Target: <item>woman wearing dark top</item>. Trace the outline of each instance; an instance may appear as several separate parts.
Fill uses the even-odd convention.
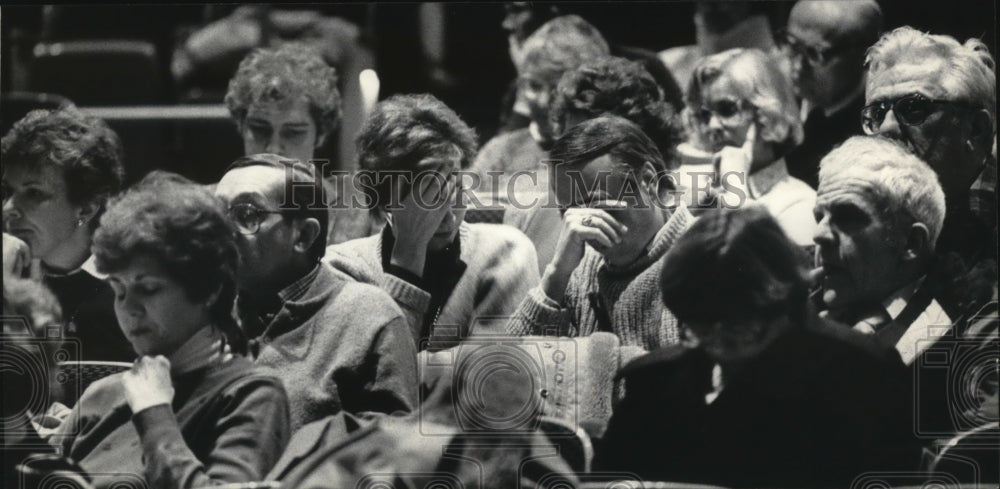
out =
[[[98,269],[109,274],[116,312],[123,331],[139,356],[131,370],[99,380],[89,387],[49,443],[58,446],[101,486],[125,479],[142,478],[150,488],[182,488],[261,480],[279,456],[288,440],[288,409],[285,391],[277,379],[256,373],[248,360],[231,354],[245,352],[246,342],[231,315],[235,295],[238,258],[236,231],[218,200],[206,190],[175,175],[156,172],[110,205],[94,238],[93,248]]]
[[[92,237],[108,198],[120,190],[124,176],[119,138],[103,121],[83,115],[73,108],[51,111],[33,111],[16,123],[2,140],[3,180],[4,272],[39,279],[57,296],[67,325],[66,336],[77,341],[81,360],[132,361],[134,352],[117,325],[113,309],[113,294],[102,274],[96,272],[90,249]],[[11,260],[20,251],[30,255],[29,260]],[[28,266],[31,261],[39,266]]]

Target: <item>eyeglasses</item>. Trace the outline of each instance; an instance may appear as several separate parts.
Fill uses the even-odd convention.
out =
[[[732,99],[724,99],[708,104],[702,104],[695,112],[695,117],[701,124],[708,125],[713,115],[717,115],[722,123],[732,123],[736,121],[737,117],[742,114],[743,104],[741,101]]]
[[[939,111],[944,106],[954,106],[971,109],[976,108],[971,104],[961,101],[932,100],[920,94],[914,93],[892,100],[877,101],[866,106],[862,111],[862,127],[865,133],[869,135],[876,134],[889,110],[893,111],[897,120],[902,124],[913,126],[923,124],[929,116]]]
[[[241,234],[250,235],[257,233],[259,230],[261,222],[265,219],[267,214],[283,214],[287,211],[281,210],[269,210],[261,209],[251,204],[237,204],[229,207],[228,211],[228,215],[236,225]]]
[[[822,66],[829,62],[833,56],[853,46],[849,44],[845,45],[822,48],[809,44],[787,32],[784,32],[777,37],[778,45],[785,51],[786,55],[796,55],[801,57],[812,66]]]

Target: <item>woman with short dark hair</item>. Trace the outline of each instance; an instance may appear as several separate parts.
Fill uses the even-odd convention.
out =
[[[66,335],[79,341],[79,349],[82,360],[129,361],[134,358],[131,348],[119,329],[112,307],[113,295],[102,274],[96,270],[90,248],[92,237],[108,199],[122,188],[124,177],[121,145],[117,135],[101,120],[84,115],[74,108],[33,111],[17,122],[2,140],[3,182],[3,238],[4,272],[17,276],[32,275],[43,282],[57,296],[67,324]],[[31,256],[29,260],[12,259],[19,254]],[[30,270],[25,266],[32,261],[40,265]]]
[[[239,257],[235,230],[220,202],[206,190],[177,175],[155,172],[111,203],[95,236],[93,248],[99,270],[108,275],[121,328],[139,356],[130,370],[99,380],[87,389],[52,441],[87,472],[102,475],[99,480],[114,483],[107,473],[143,478],[150,487],[175,488],[261,480],[279,456],[288,440],[288,408],[285,392],[279,380],[256,373],[249,361],[230,352],[243,353],[247,344],[231,314],[235,293]]]

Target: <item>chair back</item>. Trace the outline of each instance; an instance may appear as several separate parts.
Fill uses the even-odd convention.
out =
[[[165,102],[163,83],[155,47],[150,42],[125,40],[80,40],[62,42],[40,43],[35,46],[29,69],[30,75],[29,86],[32,91],[55,93],[68,97],[78,105],[128,105],[153,104]]]
[[[58,397],[60,401],[69,406],[74,406],[84,391],[94,382],[102,378],[131,369],[132,364],[125,362],[95,361],[65,361],[57,363],[57,377],[64,388]]]

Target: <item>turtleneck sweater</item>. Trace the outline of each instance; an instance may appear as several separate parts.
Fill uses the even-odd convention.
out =
[[[558,303],[547,297],[540,287],[534,288],[522,302],[508,326],[509,332],[516,335],[555,335],[575,337],[588,336],[597,331],[608,331],[617,335],[623,345],[639,346],[647,350],[678,343],[680,336],[676,318],[662,304],[658,283],[663,257],[695,219],[685,207],[679,205],[656,235],[644,254],[628,265],[616,266],[606,262],[603,256],[588,246],[581,261],[570,277],[562,303]]]

